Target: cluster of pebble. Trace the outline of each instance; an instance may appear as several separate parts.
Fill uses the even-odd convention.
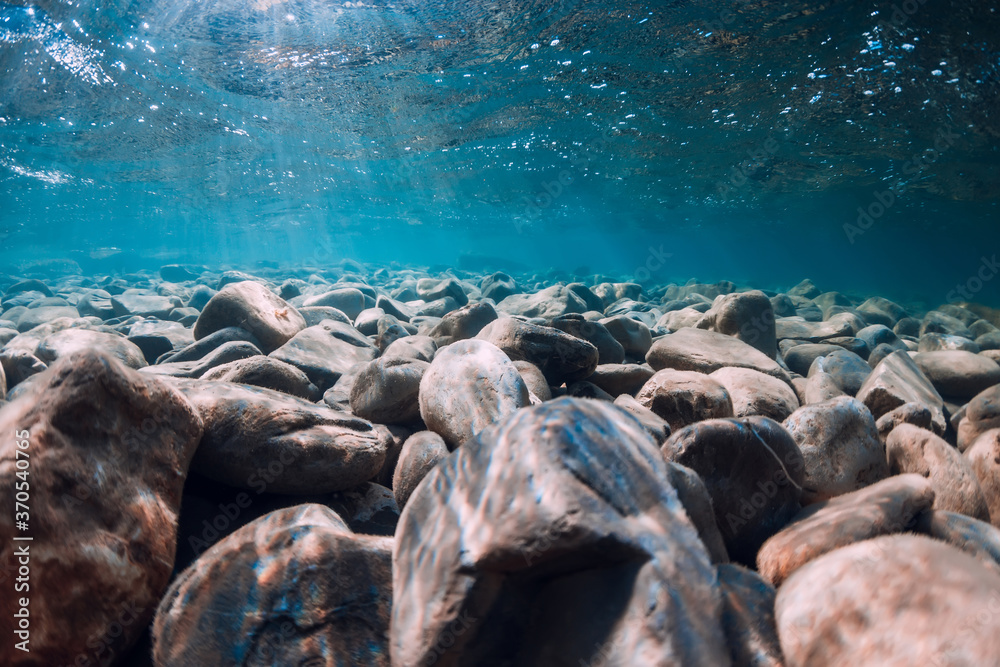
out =
[[[879,297],[857,299],[802,283],[782,293],[738,289],[732,283],[647,286],[592,277],[569,283],[542,276],[423,271],[347,264],[331,269],[241,272],[177,265],[125,276],[0,276],[0,559],[5,587],[14,562],[16,455],[11,433],[30,433],[31,652],[0,644],[0,663],[15,665],[275,665],[484,666],[674,665],[695,666],[988,665],[1000,660],[1000,314],[973,303],[920,312]],[[18,603],[6,590],[0,597],[0,617],[11,619]]]

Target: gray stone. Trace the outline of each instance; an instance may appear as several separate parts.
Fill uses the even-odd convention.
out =
[[[980,393],[968,403],[957,430],[957,443],[960,450],[964,451],[983,433],[989,430],[1000,428],[1000,386],[995,386]]]
[[[317,400],[320,396],[318,388],[310,382],[308,377],[298,368],[264,355],[258,355],[221,364],[203,373],[200,377],[205,380],[211,380],[256,386],[277,391],[311,401]]]
[[[551,319],[569,313],[582,313],[588,311],[586,302],[566,287],[557,285],[539,291],[533,294],[515,294],[507,297],[497,304],[497,310],[510,315],[519,315],[525,317],[540,317],[546,319]]]
[[[301,302],[302,307],[333,307],[342,312],[353,322],[366,307],[365,295],[359,290],[352,288],[340,288],[321,294],[304,298]]]
[[[921,404],[931,411],[933,429],[936,434],[944,435],[947,425],[945,417],[943,400],[931,383],[907,353],[897,351],[889,355],[878,364],[858,392],[857,398],[865,404],[876,419],[905,404],[911,402]]]
[[[403,508],[417,486],[423,479],[437,464],[448,456],[449,452],[447,447],[440,435],[431,431],[420,431],[407,438],[400,453],[393,477],[392,484],[393,493],[398,506]]]
[[[873,370],[864,359],[853,353],[843,349],[838,349],[815,359],[810,366],[808,375],[818,372],[823,372],[829,375],[835,384],[847,395],[855,396]]]
[[[115,316],[120,317],[134,315],[145,317],[154,317],[160,319],[166,319],[174,308],[183,307],[183,301],[177,297],[170,297],[130,290],[115,296],[110,299]]]
[[[723,597],[723,608],[722,621],[734,667],[784,667],[785,663],[781,650],[774,613],[776,590],[756,573],[740,565],[724,563],[718,566],[718,578]]]
[[[419,395],[421,379],[430,365],[428,362],[397,357],[375,359],[368,363],[355,379],[350,395],[351,411],[358,416],[382,424],[410,424],[420,419]]]
[[[477,339],[489,342],[504,352],[511,360],[527,360],[539,367],[550,384],[554,386],[583,379],[592,374],[598,363],[598,350],[592,344],[554,328],[536,325],[505,317],[488,324],[478,335]]]
[[[634,396],[653,375],[654,371],[646,364],[609,364],[607,365],[598,365],[593,373],[586,379],[615,397],[625,394]]]
[[[485,327],[490,323],[496,320],[498,316],[492,304],[488,302],[479,302],[466,305],[445,315],[438,324],[428,332],[428,336],[433,338],[438,347],[442,347],[457,341],[473,338]]]
[[[205,305],[194,327],[194,339],[199,340],[223,328],[235,326],[245,329],[259,341],[261,350],[267,354],[282,346],[305,327],[305,320],[293,307],[261,284],[249,280],[226,285]]]
[[[965,351],[952,350],[948,351],[920,352],[912,359],[941,395],[967,400],[1000,383],[1000,366],[996,362],[981,355]]]
[[[271,353],[271,357],[292,365],[303,371],[320,390],[324,391],[333,385],[342,374],[356,364],[370,361],[378,356],[378,349],[364,336],[350,325],[325,319],[320,324],[302,329],[283,345]]]
[[[714,332],[690,328],[686,328],[655,340],[645,359],[654,370],[661,370],[666,368],[695,371],[707,374],[724,367],[751,368],[790,383],[789,374],[775,361],[754,348],[735,338]]]

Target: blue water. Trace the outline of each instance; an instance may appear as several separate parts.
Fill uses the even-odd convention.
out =
[[[358,2],[281,0],[52,0],[0,4],[0,271],[14,273],[37,259],[73,259],[87,272],[127,271],[179,260],[229,266],[320,264],[350,258],[367,262],[541,270],[578,268],[661,283],[723,279],[778,289],[808,277],[824,288],[936,303],[1000,249],[998,141],[1000,134],[1000,10],[991,2],[632,2],[585,0],[415,0]],[[1000,292],[989,286],[977,300],[996,303]]]

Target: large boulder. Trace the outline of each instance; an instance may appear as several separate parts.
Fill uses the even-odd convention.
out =
[[[421,417],[429,429],[441,435],[451,450],[455,449],[490,425],[503,420],[530,403],[528,389],[510,358],[494,345],[482,340],[473,339],[454,343],[439,351],[421,379],[418,398]]]
[[[392,599],[391,538],[353,534],[342,519],[326,506],[306,504],[272,512],[237,530],[213,546],[177,577],[159,606],[153,628],[155,664],[160,667],[184,667],[196,665],[350,665],[360,667],[389,667],[388,629]]]
[[[243,281],[228,284],[209,300],[202,310],[194,327],[194,339],[199,340],[223,328],[235,326],[246,330],[258,340],[263,351],[267,354],[280,347],[305,327],[305,320],[293,307],[260,283],[252,281]]]
[[[161,381],[136,373],[101,351],[80,351],[60,358],[22,397],[0,410],[0,485],[0,564],[22,563],[30,572],[30,586],[17,595],[9,578],[0,605],[9,634],[0,646],[0,663],[7,665],[107,664],[109,658],[125,653],[141,635],[169,581],[174,561],[181,494],[190,461],[202,434],[202,420],[184,397]],[[27,616],[20,637],[12,620],[23,608]],[[15,499],[31,508],[15,507]],[[15,645],[23,641],[26,653]],[[31,541],[14,541],[27,535]]]
[[[564,397],[524,411],[473,439],[435,467],[411,496],[401,516],[393,555],[394,591],[390,644],[393,665],[412,666],[433,664],[486,667],[509,665],[639,664],[655,667],[674,665],[728,667],[730,659],[720,621],[721,603],[715,568],[667,479],[664,463],[651,440],[636,421],[608,403]]]

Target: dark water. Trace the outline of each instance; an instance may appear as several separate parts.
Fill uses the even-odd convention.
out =
[[[0,263],[12,270],[38,258],[73,258],[87,271],[125,270],[175,261],[251,266],[258,261],[321,263],[348,257],[368,261],[507,268],[584,268],[658,282],[725,279],[765,287],[786,287],[807,276],[825,288],[938,302],[1000,250],[997,201],[1000,193],[1000,7],[996,3],[932,0],[897,2],[608,2],[592,0],[373,1],[264,0],[50,1],[0,3]],[[997,303],[1000,291],[988,280],[975,300]]]

